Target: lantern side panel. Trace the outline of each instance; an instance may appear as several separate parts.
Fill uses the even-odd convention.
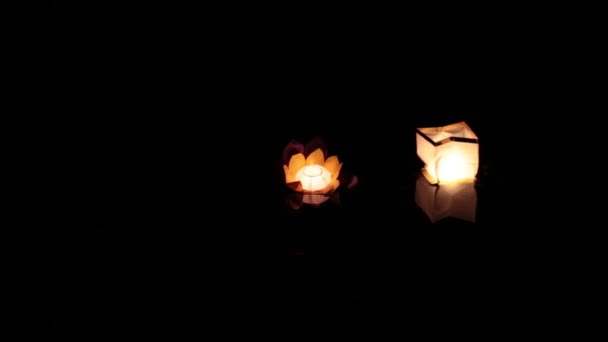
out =
[[[436,152],[436,148],[433,144],[428,141],[418,133],[416,134],[417,154],[422,161],[425,165],[425,167],[432,177],[436,179],[434,171],[435,169]]]
[[[473,139],[477,140],[478,139],[476,135],[468,125],[464,121],[441,127],[440,128],[442,131],[447,133],[454,137]]]
[[[435,169],[434,173],[439,182],[453,182],[474,180],[477,174],[479,165],[479,144],[473,143],[452,141],[452,142],[440,145],[437,148],[436,158],[434,162]]]

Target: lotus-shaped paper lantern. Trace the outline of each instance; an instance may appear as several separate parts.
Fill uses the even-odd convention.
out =
[[[286,184],[292,189],[296,191],[308,194],[328,194],[333,192],[339,187],[340,183],[339,177],[342,165],[337,156],[332,156],[326,157],[327,151],[322,141],[318,138],[313,140],[305,146],[299,142],[293,141],[289,143],[284,152],[284,162],[283,166]]]
[[[429,183],[434,184],[465,183],[470,183],[475,181],[478,170],[479,162],[479,151],[478,138],[468,125],[464,122],[459,122],[447,126],[437,127],[417,128],[416,135],[417,153],[419,157],[425,164],[422,172]]]
[[[358,177],[342,169],[342,164],[337,156],[328,156],[326,145],[321,138],[317,137],[309,141],[306,145],[294,140],[288,143],[283,152],[283,168],[286,186],[295,191],[287,197],[290,205],[293,209],[299,209],[305,204],[315,207],[319,207],[329,202],[337,205],[341,204],[338,188],[353,189],[358,183]]]

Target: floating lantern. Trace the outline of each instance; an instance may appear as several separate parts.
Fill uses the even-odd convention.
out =
[[[314,138],[305,145],[296,141],[291,141],[285,148],[283,152],[283,168],[285,179],[285,184],[295,192],[288,196],[290,205],[293,209],[298,209],[304,204],[318,207],[329,201],[338,204],[340,200],[336,190],[340,187],[350,189],[358,184],[357,176],[342,171],[342,164],[337,156],[328,156],[327,149],[323,141],[319,138]]]
[[[319,141],[317,147],[308,154],[305,148],[301,148],[302,152],[298,152],[290,156],[288,162],[283,165],[286,184],[291,188],[299,192],[310,194],[327,194],[332,192],[338,188],[340,183],[338,179],[342,165],[337,156],[331,156],[326,159],[326,153],[324,148]],[[296,146],[300,143],[292,142],[289,146]]]
[[[415,202],[419,208],[423,211],[432,223],[436,223],[449,217],[459,220],[475,223],[477,210],[477,194],[474,183],[456,183],[444,184],[437,186],[430,184],[425,177],[421,173],[416,181],[415,198]]]
[[[464,122],[459,122],[447,126],[439,127],[418,128],[416,134],[417,156],[425,163],[422,173],[427,181],[431,184],[470,183],[475,181],[479,165],[479,151],[478,138],[468,125]]]

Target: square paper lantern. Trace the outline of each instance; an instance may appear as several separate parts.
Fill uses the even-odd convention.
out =
[[[451,218],[472,223],[476,223],[477,205],[477,193],[474,183],[454,183],[437,186],[430,184],[423,175],[419,175],[416,183],[415,196],[415,202],[419,208],[423,211],[432,223],[436,223],[447,218]]]
[[[416,135],[417,154],[425,165],[422,172],[427,181],[432,184],[441,184],[474,182],[478,171],[479,163],[479,151],[478,138],[468,125],[464,122],[459,122],[447,126],[439,127],[417,128]]]

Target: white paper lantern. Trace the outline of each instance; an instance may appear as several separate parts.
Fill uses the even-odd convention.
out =
[[[422,173],[426,179],[431,184],[467,183],[474,182],[478,171],[479,163],[479,148],[477,136],[465,122],[459,122],[447,126],[437,127],[418,128],[416,132],[417,155],[425,164]]]

